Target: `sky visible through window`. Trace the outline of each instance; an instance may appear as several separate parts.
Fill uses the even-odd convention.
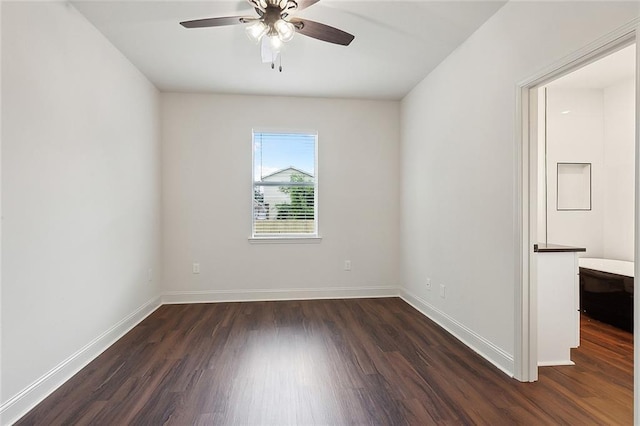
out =
[[[291,167],[298,169],[315,176],[315,143],[316,135],[305,133],[264,133],[254,132],[254,164],[255,168],[254,175],[256,181],[277,171]]]

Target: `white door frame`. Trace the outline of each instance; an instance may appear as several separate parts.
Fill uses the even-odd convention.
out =
[[[636,147],[635,176],[635,258],[636,272],[640,261],[640,146],[639,142],[640,128],[640,45],[637,41],[640,30],[640,17],[629,23],[517,84],[516,102],[515,191],[515,210],[516,218],[515,246],[518,251],[516,258],[515,318],[514,377],[522,382],[536,381],[538,377],[537,358],[537,297],[536,260],[533,250],[533,244],[537,242],[537,128],[530,123],[537,123],[537,90],[532,90],[602,57],[626,45],[636,42],[636,128],[635,143]],[[634,303],[634,328],[640,331],[640,303]],[[634,339],[634,364],[639,367],[640,339]],[[634,371],[634,389],[640,391],[640,375],[637,367]],[[634,391],[635,418],[638,419],[639,393]]]

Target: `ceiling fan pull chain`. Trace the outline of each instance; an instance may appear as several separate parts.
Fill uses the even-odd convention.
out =
[[[283,69],[282,64],[282,54],[280,54],[279,57],[280,64],[279,65],[279,72],[282,72]]]

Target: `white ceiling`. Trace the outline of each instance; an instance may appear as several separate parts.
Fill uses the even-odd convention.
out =
[[[591,63],[546,85],[550,87],[574,88],[597,89],[603,89],[635,76],[636,62],[636,45],[633,44],[596,61]]]
[[[355,40],[347,47],[326,43],[297,34],[285,47],[282,57],[283,72],[279,73],[261,62],[260,48],[249,41],[241,25],[201,29],[186,29],[179,25],[180,21],[220,16],[253,15],[253,10],[245,0],[207,2],[183,0],[167,1],[104,1],[76,0],[71,3],[162,91],[175,91],[376,99],[400,99],[502,6],[506,1],[362,1],[324,0],[294,15],[336,27],[355,35]]]

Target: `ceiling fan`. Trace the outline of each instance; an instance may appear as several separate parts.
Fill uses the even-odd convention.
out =
[[[263,62],[271,62],[272,70],[275,66],[275,60],[279,57],[281,49],[283,43],[291,40],[296,32],[306,36],[330,43],[347,46],[352,42],[355,37],[344,31],[324,24],[306,19],[291,16],[292,12],[303,10],[317,3],[320,0],[246,0],[251,4],[259,17],[234,16],[228,17],[218,17],[184,21],[179,23],[186,28],[199,28],[246,24],[246,30],[248,37],[256,42],[262,41],[262,56]],[[281,64],[278,70],[282,71]]]

